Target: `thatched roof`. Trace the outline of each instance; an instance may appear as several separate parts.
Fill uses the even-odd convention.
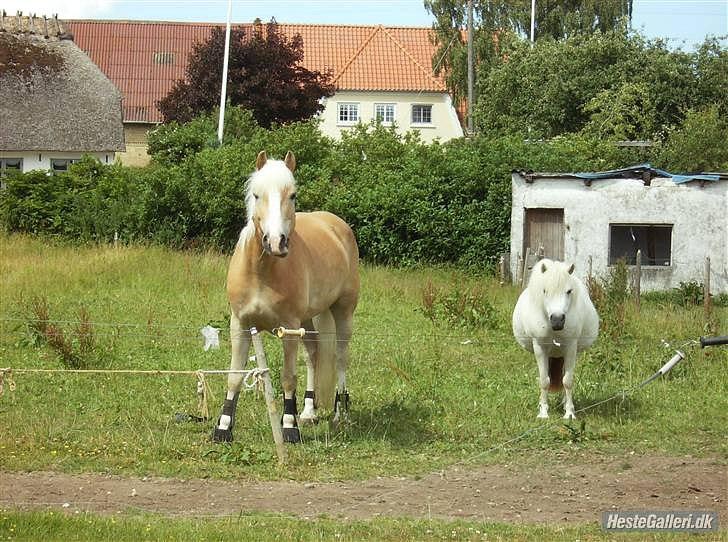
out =
[[[114,85],[74,42],[62,23],[56,19],[15,16],[9,17],[0,12],[0,127],[0,151],[68,151],[85,152],[124,151],[124,140],[121,110],[121,95]]]

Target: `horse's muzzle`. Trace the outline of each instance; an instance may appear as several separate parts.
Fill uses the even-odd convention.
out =
[[[551,314],[550,317],[550,323],[553,331],[559,331],[564,329],[565,323],[565,314],[556,315],[558,314]]]
[[[275,243],[271,243],[269,236],[266,234],[264,234],[262,240],[264,250],[267,254],[279,257],[283,257],[287,256],[288,252],[288,237],[282,233],[277,240],[278,242],[276,247]]]

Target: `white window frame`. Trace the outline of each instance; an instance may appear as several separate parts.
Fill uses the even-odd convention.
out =
[[[53,173],[64,172],[68,171],[71,165],[79,161],[79,158],[51,158],[50,163],[50,168]],[[66,162],[65,167],[61,169],[56,167],[56,162],[60,162],[62,161]]]
[[[357,124],[360,119],[360,102],[339,102],[337,105],[337,125],[345,125],[349,126]]]
[[[391,125],[395,122],[396,116],[396,103],[374,103],[374,119],[380,119],[382,125]],[[381,113],[381,120],[380,117],[380,111]]]
[[[3,179],[6,175],[6,171],[17,171],[22,173],[23,169],[23,157],[0,157],[0,188],[5,188],[5,183]],[[18,161],[18,168],[12,168],[8,169],[6,161]]]
[[[433,126],[432,116],[433,110],[433,104],[417,103],[416,104],[412,104],[411,109],[410,121],[412,126]],[[422,108],[421,112],[428,108],[429,112],[429,121],[415,120],[415,112],[416,108]]]

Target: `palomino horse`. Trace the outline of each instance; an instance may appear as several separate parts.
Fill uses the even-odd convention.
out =
[[[512,322],[514,336],[521,346],[535,355],[539,370],[540,400],[539,418],[548,418],[547,396],[549,389],[556,391],[563,387],[565,394],[565,419],[575,419],[572,390],[577,353],[586,349],[594,343],[598,335],[599,321],[597,313],[589,297],[587,289],[581,281],[573,275],[574,265],[542,258],[534,267],[527,288],[521,293],[514,310]]]
[[[241,370],[247,358],[251,341],[248,329],[270,330],[279,327],[308,330],[303,339],[307,354],[307,382],[301,422],[317,421],[317,405],[333,402],[335,424],[341,421],[348,406],[346,377],[353,316],[359,294],[358,249],[353,233],[347,224],[337,216],[326,212],[296,213],[295,156],[289,151],[283,160],[268,160],[264,151],[257,156],[256,170],[248,180],[246,196],[247,224],[242,230],[228,269],[227,292],[231,310],[230,328],[232,348],[231,370]],[[287,335],[283,340],[284,361],[281,379],[284,393],[283,433],[286,442],[299,442],[300,436],[296,419],[296,362],[299,338]],[[242,374],[229,373],[228,390],[213,436],[214,441],[231,441],[237,402],[242,383]],[[334,400],[333,390],[336,377],[338,386]]]

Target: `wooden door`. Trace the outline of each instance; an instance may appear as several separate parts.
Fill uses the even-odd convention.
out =
[[[525,209],[524,235],[523,254],[525,258],[526,249],[530,247],[530,253],[535,254],[543,246],[545,257],[556,260],[564,260],[564,209],[544,208]]]

